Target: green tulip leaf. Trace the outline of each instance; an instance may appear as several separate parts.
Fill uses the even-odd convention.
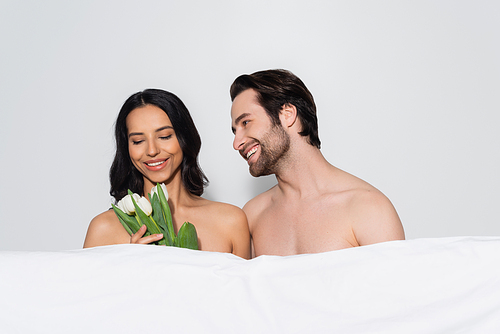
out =
[[[178,247],[187,248],[195,250],[198,250],[198,241],[196,229],[194,225],[188,222],[185,222],[181,227],[179,230],[178,236],[177,237],[177,241]]]
[[[154,220],[155,220],[162,231],[163,235],[164,235],[165,243],[166,246],[174,246],[174,243],[170,236],[166,223],[166,220],[162,210],[159,198],[157,194],[155,193],[152,197],[150,196],[151,203],[153,211],[152,215]]]
[[[168,203],[168,201],[163,191],[162,187],[158,184],[157,185],[157,192],[158,194],[161,207],[165,220],[167,228],[168,233],[170,237],[170,240],[172,240],[174,245],[175,245],[175,240],[176,238],[173,226],[171,212]]]
[[[130,216],[113,204],[112,203],[112,207],[120,222],[128,233],[131,235],[137,232],[140,227],[140,225],[138,225],[137,221],[134,216]]]

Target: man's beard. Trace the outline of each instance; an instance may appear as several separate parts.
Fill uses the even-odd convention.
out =
[[[256,177],[268,175],[276,173],[278,167],[282,159],[288,151],[290,147],[290,138],[281,125],[273,125],[271,129],[267,132],[259,142],[260,146],[260,157],[249,167],[249,171],[252,176]]]

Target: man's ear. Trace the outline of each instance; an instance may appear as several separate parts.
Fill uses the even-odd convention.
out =
[[[280,113],[280,119],[284,127],[292,127],[295,123],[297,119],[297,111],[296,107],[292,104],[287,103],[283,105],[281,110]]]

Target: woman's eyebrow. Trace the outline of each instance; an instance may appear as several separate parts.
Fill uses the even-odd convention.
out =
[[[173,129],[173,127],[168,125],[163,127],[162,127],[156,130],[155,131],[155,132],[159,132],[167,129]],[[128,135],[129,138],[133,136],[140,135],[144,135],[144,133],[140,132],[133,132]]]
[[[133,132],[128,135],[129,138],[133,136],[139,135],[143,135],[143,133],[139,132]]]
[[[159,132],[167,129],[173,129],[173,127],[168,125],[163,127],[162,127],[156,130],[155,132]]]

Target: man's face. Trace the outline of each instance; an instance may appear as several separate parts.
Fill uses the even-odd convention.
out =
[[[264,109],[257,101],[257,94],[253,89],[248,89],[237,95],[234,100],[231,108],[232,128],[235,137],[233,143],[233,148],[239,151],[242,156],[248,163],[250,174],[255,177],[272,174],[275,173],[282,159],[288,151],[290,146],[290,138],[281,125],[274,125]]]

